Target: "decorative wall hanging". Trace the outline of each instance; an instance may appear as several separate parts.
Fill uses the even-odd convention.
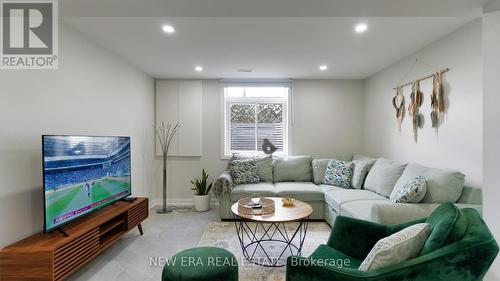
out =
[[[402,87],[398,87],[396,90],[396,93],[392,100],[396,113],[396,117],[398,124],[398,128],[400,132],[401,130],[401,124],[404,118],[405,112],[405,100]]]
[[[405,114],[404,109],[404,103],[403,88],[410,85],[412,86],[412,91],[410,96],[410,100],[408,108],[408,112],[411,117],[414,139],[416,143],[418,140],[418,129],[424,127],[424,116],[420,112],[420,107],[423,105],[424,95],[420,89],[420,82],[428,79],[433,78],[433,83],[432,94],[430,95],[431,115],[430,115],[432,127],[437,130],[439,126],[444,121],[445,104],[443,78],[443,74],[451,70],[448,68],[438,70],[434,73],[403,84],[403,81],[413,69],[417,63],[435,69],[436,68],[417,59],[402,79],[399,86],[395,87],[396,93],[392,100],[393,106],[396,111],[396,117],[399,129],[401,132],[401,124]]]
[[[420,108],[423,103],[423,94],[420,90],[420,86],[419,81],[414,81],[412,84],[412,92],[410,96],[410,104],[408,110],[412,118],[414,141],[417,142],[418,138],[418,129],[423,127],[424,119],[423,115],[420,112]]]
[[[444,89],[442,81],[442,73],[434,73],[433,80],[433,89],[431,97],[431,114],[432,128],[438,129],[439,125],[443,122],[444,116],[445,106],[444,93]]]

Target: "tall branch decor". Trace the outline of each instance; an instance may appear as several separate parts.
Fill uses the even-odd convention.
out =
[[[163,202],[162,209],[157,210],[157,213],[164,214],[172,212],[173,208],[167,208],[166,200],[167,198],[167,158],[170,145],[173,138],[177,132],[178,128],[180,127],[180,123],[176,123],[174,127],[169,123],[165,125],[165,122],[161,122],[161,124],[156,127],[154,127],[156,139],[158,140],[162,152],[163,160]]]

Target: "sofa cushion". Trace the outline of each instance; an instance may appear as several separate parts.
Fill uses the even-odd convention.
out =
[[[326,245],[321,245],[308,257],[313,260],[321,260],[326,267],[330,267],[335,269],[342,268],[346,268],[357,269],[361,263],[361,261],[347,255],[346,255],[339,251]],[[342,265],[336,264],[331,264],[327,261],[334,262],[342,262]]]
[[[260,182],[262,183],[248,184],[242,184],[234,187],[231,192],[230,197],[231,201],[236,201],[242,198],[251,196],[252,194],[256,193],[262,196],[272,197],[276,196],[276,190],[273,183]]]
[[[256,163],[252,160],[247,159],[243,160],[232,160],[229,164],[229,170],[234,184],[238,185],[239,184],[257,183],[260,182],[260,178],[258,174],[258,169]]]
[[[473,187],[467,186],[464,185],[461,196],[460,197],[457,202],[458,203],[471,204],[476,204],[481,205],[483,200],[482,189],[477,187]]]
[[[365,181],[364,188],[371,191],[375,192],[385,197],[389,198],[390,195],[396,183],[402,174],[406,166],[406,164],[400,162],[382,158],[378,158],[368,174]]]
[[[343,188],[335,186],[323,184],[318,184],[320,185],[317,185],[323,193],[329,192],[335,190],[343,189]]]
[[[324,178],[325,174],[326,168],[330,160],[334,160],[332,159],[313,159],[312,161],[313,179],[314,183],[318,185],[323,183]]]
[[[353,174],[352,178],[352,182],[351,186],[355,189],[362,189],[367,175],[370,170],[376,161],[376,159],[353,159],[352,163],[354,164]]]
[[[442,247],[457,241],[461,239],[465,234],[468,224],[466,217],[460,209],[452,203],[447,202],[441,205],[436,209],[432,213],[425,221],[431,225],[431,233],[420,254],[423,255],[430,253]]]
[[[419,175],[414,178],[401,187],[396,186],[393,190],[390,196],[391,202],[396,203],[418,203],[424,198],[427,188],[426,181],[425,177]]]
[[[274,172],[274,182],[285,182],[289,181],[304,182],[312,182],[312,157],[308,156],[288,156],[286,157],[276,157],[273,162]]]
[[[402,186],[415,177],[419,175],[426,177],[427,189],[426,194],[422,201],[424,203],[432,203],[457,202],[462,192],[464,183],[465,176],[461,173],[457,171],[450,171],[426,167],[415,163],[410,163],[405,169],[401,176],[395,185],[396,188]]]
[[[348,162],[336,160],[329,161],[326,169],[324,178],[323,183],[344,188],[351,188],[352,177],[354,165],[352,162]]]
[[[279,197],[292,197],[298,200],[307,202],[308,201],[323,201],[324,198],[323,193],[319,187],[311,182],[280,182],[275,184],[276,195]]]
[[[249,154],[233,153],[231,159],[229,163],[234,160],[243,160],[247,159],[252,160],[256,163],[259,177],[261,182],[273,182],[273,176],[272,155],[258,154]]]
[[[422,248],[428,237],[430,232],[430,225],[427,223],[419,223],[407,227],[387,237],[380,239],[374,246],[361,264],[358,270],[365,271],[376,270],[400,263],[413,258],[416,257]]]
[[[338,212],[340,212],[340,207],[344,204],[348,202],[354,201],[373,200],[382,200],[386,201],[388,200],[384,197],[370,191],[365,190],[361,190],[349,189],[338,188],[338,189],[327,192],[324,194],[326,203],[334,208]]]
[[[373,221],[372,216],[372,207],[379,203],[389,203],[391,202],[384,198],[385,200],[376,199],[374,200],[366,200],[352,201],[344,203],[340,205],[340,209],[338,212],[340,215],[368,221]]]

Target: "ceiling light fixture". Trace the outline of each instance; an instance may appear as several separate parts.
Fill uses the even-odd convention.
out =
[[[355,31],[358,33],[362,33],[366,31],[368,27],[365,23],[360,23],[355,26]]]
[[[199,72],[203,71],[203,67],[199,66],[196,66],[195,69],[195,71]]]
[[[328,69],[328,66],[326,65],[320,65],[319,68],[321,71],[324,71]]]
[[[175,28],[173,26],[169,25],[163,25],[162,28],[163,31],[168,34],[171,34],[175,32]]]

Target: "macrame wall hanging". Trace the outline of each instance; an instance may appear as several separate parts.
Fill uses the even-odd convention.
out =
[[[438,70],[434,67],[417,59],[405,75],[400,81],[400,85],[394,88],[395,92],[392,102],[394,108],[396,112],[396,118],[399,131],[401,131],[401,125],[405,115],[405,99],[403,93],[403,88],[407,86],[412,86],[408,108],[408,113],[411,118],[414,141],[418,142],[418,130],[423,128],[425,116],[420,113],[420,109],[424,102],[424,94],[420,88],[420,82],[432,78],[433,82],[432,92],[430,96],[430,100],[431,114],[430,112],[431,126],[437,131],[439,127],[444,121],[445,105],[443,78],[444,73],[448,72],[451,69],[447,68]],[[409,82],[403,83],[403,81],[414,68],[417,63],[434,69],[436,72],[432,74],[419,78]]]
[[[431,96],[431,118],[432,128],[438,129],[440,124],[442,124],[444,117],[445,106],[444,95],[444,89],[442,81],[442,73],[436,73],[433,77],[433,90]]]
[[[396,111],[396,117],[398,124],[398,128],[400,132],[401,130],[401,124],[404,118],[405,112],[405,100],[402,87],[398,87],[396,90],[396,94],[393,98],[393,105]]]

